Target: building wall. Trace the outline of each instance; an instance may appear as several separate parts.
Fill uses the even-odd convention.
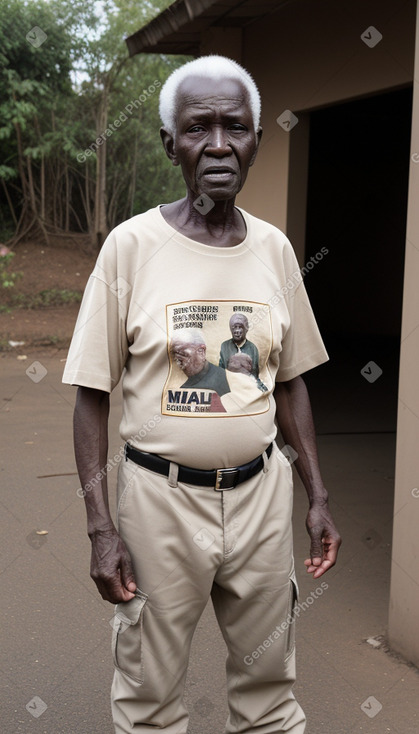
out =
[[[396,476],[389,625],[389,637],[391,646],[419,666],[419,626],[418,621],[419,599],[419,485],[418,463],[419,429],[419,290],[419,209],[417,205],[419,185],[419,14],[416,29],[416,51],[411,148],[411,155],[405,265],[403,312],[400,359],[399,396],[396,462]]]
[[[295,175],[293,161],[290,157],[290,142],[293,136],[300,136],[302,145],[307,149],[307,142],[303,142],[309,126],[302,130],[296,125],[293,131],[287,132],[275,121],[287,108],[296,114],[323,106],[411,83],[413,69],[415,0],[400,3],[396,0],[355,0],[345,4],[331,0],[296,0],[273,14],[246,27],[243,32],[241,61],[254,76],[262,95],[264,135],[256,162],[238,202],[243,207],[288,231],[298,255],[301,259],[304,251],[304,182],[306,175],[301,155],[298,164],[298,175],[303,187],[294,186],[291,201],[288,195],[289,166]],[[369,26],[374,26],[384,37],[374,48],[368,47],[359,37]],[[288,217],[292,227],[288,230]],[[296,211],[301,213],[297,221]]]
[[[202,52],[224,53],[242,62],[254,76],[262,94],[264,135],[257,161],[237,202],[252,213],[274,223],[289,234],[301,263],[304,256],[305,228],[305,195],[307,184],[308,123],[307,113],[311,110],[412,84],[415,42],[419,44],[419,30],[416,26],[416,1],[411,0],[401,3],[396,0],[354,0],[344,3],[333,0],[295,0],[273,14],[248,26],[241,32],[230,29],[213,31],[203,38]],[[400,374],[393,558],[389,629],[391,645],[419,666],[419,641],[417,618],[419,603],[418,563],[419,559],[419,492],[417,466],[417,448],[419,444],[419,387],[418,383],[419,335],[419,208],[414,204],[419,181],[419,95],[415,82],[412,142],[412,152],[418,154],[411,164]],[[302,120],[292,131],[287,133],[276,120],[287,108]],[[372,25],[382,34],[382,40],[371,48],[360,37]],[[419,80],[419,60],[416,60],[415,78]]]

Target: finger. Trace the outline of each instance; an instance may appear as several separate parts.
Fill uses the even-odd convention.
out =
[[[108,593],[112,602],[115,603],[125,602],[131,600],[135,596],[134,592],[136,588],[135,581],[132,581],[134,587],[133,591],[129,590],[123,582],[122,577],[122,571],[120,574],[119,570],[116,575],[110,580],[110,584],[108,586]],[[130,563],[128,561],[130,569]]]
[[[111,578],[105,580],[101,579],[97,580],[96,584],[101,595],[104,600],[114,604],[128,601],[136,595],[125,588],[121,583],[119,571],[117,575]]]
[[[121,582],[123,586],[127,590],[131,593],[136,591],[137,586],[133,571],[132,569],[131,560],[128,553],[122,556],[120,566]]]
[[[123,586],[121,586],[119,592],[119,598],[114,601],[113,603],[125,602],[130,600],[135,597],[135,595],[132,591],[128,590]],[[135,583],[134,584],[134,588],[136,588]]]
[[[307,559],[304,561],[304,565],[305,563],[307,573],[313,573],[317,570],[319,569],[319,565],[313,565],[312,561],[311,559]]]
[[[326,559],[330,561],[333,566],[336,562],[339,549],[341,542],[339,538],[339,541],[331,541],[328,548],[326,554],[325,552]]]
[[[99,580],[96,580],[95,582],[98,590],[101,596],[104,600],[109,602],[111,603],[115,603],[111,597],[109,595],[108,589],[106,584]]]
[[[312,565],[310,560],[307,558],[308,562],[305,562],[307,572],[312,574],[314,579],[316,579],[323,575],[333,564],[328,561],[323,561],[320,566],[316,566]]]
[[[316,567],[315,570],[313,574],[313,578],[316,579],[320,577],[329,570],[329,569],[334,564],[329,561],[325,560],[326,561],[323,561],[320,567]]]
[[[311,558],[307,558],[304,562],[304,564],[306,567],[307,574],[308,573],[314,573],[321,566],[314,566],[311,561]]]
[[[309,532],[311,540],[310,551],[310,556],[312,561],[315,565],[319,565],[323,557],[324,551],[323,547],[321,530],[312,528]]]

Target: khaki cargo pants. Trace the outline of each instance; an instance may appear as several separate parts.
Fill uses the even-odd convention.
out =
[[[304,734],[305,717],[292,692],[295,675],[294,626],[292,612],[296,597],[292,544],[292,471],[275,444],[269,462],[265,454],[265,469],[234,489],[222,491],[182,484],[170,487],[167,478],[142,468],[129,460],[121,462],[118,481],[118,513],[119,531],[130,552],[139,589],[134,599],[116,606],[112,644],[115,668],[112,690],[112,711],[116,734],[144,734],[154,728],[169,734],[187,734],[188,713],[182,700],[192,636],[210,595],[228,651],[226,666],[229,715],[224,732],[254,734]]]

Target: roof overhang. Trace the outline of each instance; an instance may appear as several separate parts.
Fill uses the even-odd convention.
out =
[[[293,0],[177,0],[145,26],[130,36],[126,40],[130,56],[140,53],[159,53],[166,54],[199,55],[202,33],[211,27],[234,27],[243,28],[256,20],[273,12]]]

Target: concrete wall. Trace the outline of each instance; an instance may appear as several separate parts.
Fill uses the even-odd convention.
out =
[[[400,362],[396,473],[391,583],[390,599],[389,636],[391,646],[419,666],[419,474],[418,457],[419,435],[419,226],[418,192],[419,188],[419,14],[416,26],[416,50],[410,170],[403,309]]]
[[[396,0],[354,0],[343,5],[332,0],[297,0],[240,32],[236,29],[214,29],[203,38],[202,53],[223,53],[241,61],[255,77],[262,93],[264,137],[257,161],[237,202],[256,215],[271,221],[289,234],[301,263],[304,257],[305,213],[304,199],[307,183],[308,116],[300,114],[325,106],[412,84],[415,42],[419,45],[419,29],[415,29],[416,1],[411,0],[401,3]],[[389,633],[391,645],[419,666],[418,610],[419,606],[419,476],[417,458],[419,442],[419,287],[419,209],[415,203],[419,185],[419,92],[415,81],[412,152],[418,154],[411,164],[400,374],[394,536]],[[287,108],[301,119],[292,132],[287,132],[278,125],[277,118]],[[361,35],[372,25],[384,36],[372,49],[361,40]],[[419,80],[419,59],[416,59],[415,78]]]
[[[354,0],[350,3],[338,3],[333,0],[297,0],[265,18],[246,27],[243,31],[241,61],[254,76],[262,94],[264,136],[257,160],[237,203],[258,216],[265,218],[288,232],[299,257],[304,253],[304,222],[296,223],[295,213],[301,197],[296,186],[291,194],[296,200],[289,200],[288,191],[289,168],[294,168],[289,149],[291,137],[306,134],[296,128],[288,133],[275,122],[284,110],[289,109],[299,116],[300,112],[411,83],[413,65],[415,0],[400,3],[396,0]],[[374,48],[368,47],[359,37],[372,24],[384,37]],[[297,175],[303,184],[306,175],[300,149]],[[226,53],[226,43],[210,46],[212,52]],[[232,45],[232,55],[238,52],[237,38]],[[225,28],[224,42],[231,31]],[[209,47],[204,37],[205,53]],[[292,228],[288,231],[288,217]],[[218,41],[213,34],[211,41]]]

